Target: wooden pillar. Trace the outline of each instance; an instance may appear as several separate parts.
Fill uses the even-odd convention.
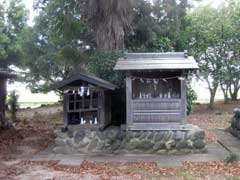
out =
[[[5,122],[5,114],[6,98],[6,79],[4,78],[0,78],[0,121],[3,126]]]
[[[186,80],[184,79],[185,80],[181,80],[181,123],[183,124],[187,124],[187,104],[186,97],[187,99],[186,95],[187,91],[186,84]]]
[[[132,81],[131,76],[127,76],[126,79],[126,104],[127,102],[126,107],[127,118],[126,116],[127,122],[127,129],[129,129],[130,125],[131,127],[133,123],[132,114]]]
[[[67,127],[68,125],[68,113],[69,99],[68,95],[65,93],[64,92],[63,99],[63,104],[64,118],[64,127]]]
[[[99,91],[98,100],[98,121],[100,129],[104,129],[105,127],[105,95],[103,90],[101,90]]]

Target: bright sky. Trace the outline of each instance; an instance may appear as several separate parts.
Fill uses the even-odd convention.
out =
[[[32,25],[33,19],[36,13],[34,11],[32,7],[33,7],[33,1],[35,0],[23,0],[24,3],[26,7],[29,11],[30,15],[29,16],[29,24]]]
[[[57,96],[52,92],[47,94],[32,94],[28,88],[26,88],[26,85],[21,83],[16,82],[13,84],[9,84],[8,87],[8,91],[16,90],[20,97],[19,96],[19,101],[22,102],[55,102],[59,100]],[[209,97],[209,93],[207,89],[206,83],[202,82],[198,82],[194,81],[193,86],[194,88],[197,92],[199,99],[208,99]],[[201,2],[194,2],[194,5],[198,6],[205,5],[211,5],[214,7],[218,7],[221,3],[225,1],[226,0],[204,0]],[[33,23],[34,16],[36,15],[36,12],[34,12],[32,7],[33,5],[33,0],[23,0],[26,6],[29,10],[30,15],[29,24],[30,25],[34,24]],[[222,98],[222,96],[221,92],[218,92],[217,94],[217,98]]]

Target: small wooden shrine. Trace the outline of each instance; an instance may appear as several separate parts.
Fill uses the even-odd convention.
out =
[[[125,72],[126,76],[126,90],[127,112],[127,130],[180,130],[187,127],[186,102],[186,79],[189,71],[198,69],[198,66],[195,60],[186,53],[182,52],[183,53],[127,53],[124,58],[119,59],[114,69]]]
[[[58,83],[56,88],[63,90],[64,94],[64,123],[65,127],[73,125],[79,125],[79,127],[87,128],[91,128],[95,129],[96,128],[103,129],[111,123],[111,91],[115,89],[116,86],[104,80],[89,74],[81,73],[77,73],[62,81]]]
[[[7,96],[6,85],[7,79],[16,77],[16,73],[15,75],[12,71],[5,69],[0,69],[0,122],[4,122],[5,117],[6,101],[6,94]]]

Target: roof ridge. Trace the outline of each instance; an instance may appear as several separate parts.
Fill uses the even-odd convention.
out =
[[[173,58],[171,57],[180,58],[187,58],[188,56],[186,51],[182,52],[161,52],[153,53],[155,52],[139,53],[125,53],[124,56],[125,59],[129,59],[133,58],[137,59],[142,58]]]
[[[99,86],[102,87],[113,90],[116,88],[116,85],[115,85],[108,81],[96,76],[97,75],[93,75],[83,72],[77,72],[71,75],[67,78],[66,79],[59,82],[53,87],[57,89],[59,88],[63,88],[62,87],[66,86],[66,85],[78,80],[82,80]]]

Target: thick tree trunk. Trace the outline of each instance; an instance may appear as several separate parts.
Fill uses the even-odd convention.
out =
[[[217,89],[217,87],[212,88],[214,89],[210,89],[210,101],[208,107],[209,109],[213,109],[214,105],[215,97]]]
[[[5,124],[5,114],[6,98],[6,80],[4,79],[0,79],[0,123],[1,123],[0,125],[4,126]]]
[[[232,93],[230,93],[231,97],[232,102],[233,101],[236,101],[238,96],[238,90],[236,90]]]
[[[122,50],[124,49],[124,41],[126,34],[131,30],[132,12],[132,0],[79,0],[83,10],[83,16],[86,21],[94,28],[97,48],[99,50],[107,51]]]
[[[210,101],[208,107],[209,109],[213,109],[215,98],[215,94],[210,93]]]

